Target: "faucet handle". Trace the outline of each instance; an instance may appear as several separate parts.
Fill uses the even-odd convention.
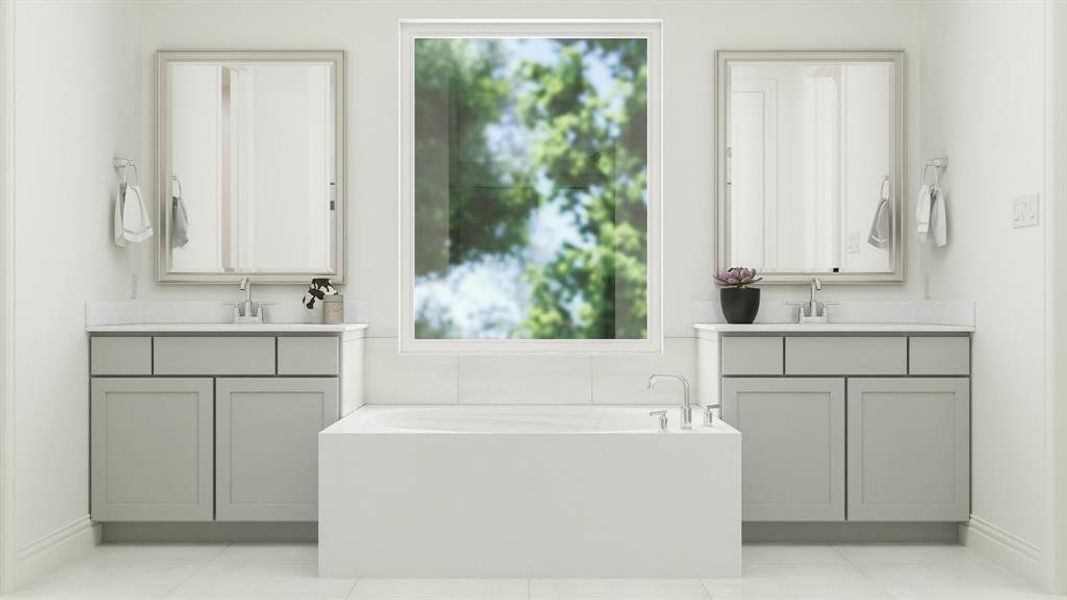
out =
[[[654,416],[658,417],[659,429],[660,432],[667,432],[669,427],[668,416],[668,410],[657,410],[649,412],[649,416]]]
[[[719,409],[721,412],[721,403],[719,404],[708,405],[704,406],[704,413],[703,424],[707,426],[712,426],[714,423],[714,413],[713,409]]]

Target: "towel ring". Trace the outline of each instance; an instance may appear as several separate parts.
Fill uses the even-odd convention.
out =
[[[888,200],[889,198],[890,179],[889,175],[886,175],[883,180],[880,189],[880,199],[884,200]]]
[[[172,182],[177,185],[178,191],[178,195],[173,197],[177,198],[183,198],[183,189],[180,180],[177,175],[172,175]]]

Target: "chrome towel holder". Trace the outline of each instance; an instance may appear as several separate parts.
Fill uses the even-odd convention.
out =
[[[135,184],[139,186],[139,172],[136,163],[131,159],[119,156],[113,157],[113,165],[115,169],[121,172],[124,183],[128,182],[128,173],[129,169],[132,169],[134,174]]]
[[[925,185],[927,180],[927,174],[930,168],[934,168],[934,174],[935,178],[934,183],[935,187],[940,187],[941,181],[941,176],[944,170],[948,167],[949,161],[947,157],[938,157],[926,161],[923,168],[921,179],[921,183]]]

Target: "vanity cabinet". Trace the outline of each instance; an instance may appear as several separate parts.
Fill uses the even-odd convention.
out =
[[[843,520],[845,513],[845,398],[844,380],[831,378],[761,378],[730,377],[723,380],[722,418],[742,432],[742,472],[743,518],[749,520],[792,521],[822,521]]]
[[[722,418],[742,433],[743,520],[750,521],[967,521],[969,515],[970,343],[969,335],[870,334],[810,334],[790,332],[781,335],[730,333],[702,337],[698,344],[699,362],[714,361],[699,367],[704,391],[706,376],[718,381],[714,393],[701,392],[704,404],[721,402]]]
[[[362,404],[362,331],[342,330],[335,334],[92,335],[90,342],[91,406],[91,517],[96,521],[317,521],[317,433]]]
[[[97,377],[91,381],[91,498],[93,518],[97,520],[168,521],[211,520],[213,513],[213,467],[214,437],[212,378],[109,378]]]

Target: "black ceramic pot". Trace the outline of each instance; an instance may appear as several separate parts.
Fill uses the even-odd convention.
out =
[[[760,306],[760,289],[751,287],[722,287],[720,291],[720,299],[723,315],[728,323],[737,324],[749,324],[754,322]]]

